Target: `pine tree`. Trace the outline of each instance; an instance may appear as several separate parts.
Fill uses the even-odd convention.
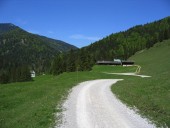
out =
[[[57,55],[53,61],[52,60],[51,69],[51,73],[54,75],[58,75],[62,73],[63,71],[62,59],[60,55],[58,55],[58,57]]]
[[[0,74],[0,82],[1,84],[5,84],[9,82],[10,81],[9,76],[9,75],[8,71],[2,71]]]
[[[76,71],[76,55],[73,50],[70,50],[69,54],[68,52],[67,62],[67,66],[66,69],[67,67],[66,71],[68,72],[72,72]]]

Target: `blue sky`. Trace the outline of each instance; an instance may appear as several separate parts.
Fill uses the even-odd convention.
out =
[[[136,25],[148,23],[165,17],[170,16],[170,0],[0,0],[0,23],[12,23],[30,32],[38,34],[65,41],[78,47],[86,46],[108,35],[121,31],[126,30],[131,27]]]

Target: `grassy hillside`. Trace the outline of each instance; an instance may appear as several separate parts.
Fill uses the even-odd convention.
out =
[[[142,67],[141,71],[141,75],[142,74],[153,76],[150,78],[145,78],[143,79],[135,77],[130,77],[124,81],[118,83],[117,86],[112,86],[112,91],[122,100],[126,103],[133,107],[134,105],[139,109],[142,114],[158,122],[164,124],[165,122],[167,126],[170,127],[170,101],[169,103],[170,95],[170,78],[169,80],[170,74],[170,40],[168,40],[161,43],[156,44],[153,48],[139,52],[129,59],[135,60],[137,64],[138,64]]]
[[[125,67],[127,66],[123,67],[122,66],[118,66],[106,65],[108,66],[102,65],[95,65],[92,70],[94,72],[102,73],[101,72],[105,73],[104,72],[111,73],[115,72],[113,73],[122,73],[131,72],[135,72],[137,67],[135,66]]]

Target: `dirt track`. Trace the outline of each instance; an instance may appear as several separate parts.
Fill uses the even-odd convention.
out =
[[[66,110],[61,114],[63,114],[62,119],[62,123],[59,125],[55,127],[59,128],[154,128],[155,126],[151,124],[149,124],[147,119],[142,118],[132,110],[131,110],[125,105],[120,102],[113,94],[110,89],[111,85],[120,80],[117,79],[104,79],[100,80],[96,80],[84,82],[73,88],[68,98],[63,105],[63,108]]]

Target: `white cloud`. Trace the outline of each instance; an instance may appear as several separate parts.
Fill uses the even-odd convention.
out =
[[[71,35],[70,38],[75,39],[82,39],[86,40],[95,41],[100,39],[100,37],[88,36],[87,36],[80,34],[74,34],[76,35]]]
[[[54,34],[54,32],[52,31],[47,31],[48,34]]]

